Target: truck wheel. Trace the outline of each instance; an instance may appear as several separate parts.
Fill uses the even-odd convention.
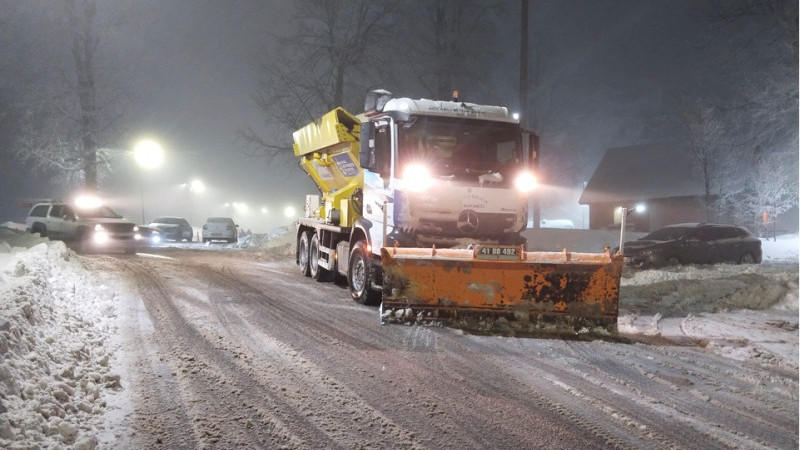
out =
[[[297,250],[297,262],[300,267],[301,273],[305,276],[310,276],[309,257],[309,231],[303,231],[300,236],[298,241]]]
[[[310,243],[308,262],[310,274],[313,279],[320,282],[332,281],[333,277],[333,273],[325,268],[319,266],[319,233],[314,233]]]
[[[372,265],[371,257],[368,253],[365,241],[359,241],[355,245],[350,255],[348,270],[348,283],[352,298],[359,303],[367,305],[376,305],[380,303],[380,293],[376,292],[371,289],[372,276],[374,269]]]

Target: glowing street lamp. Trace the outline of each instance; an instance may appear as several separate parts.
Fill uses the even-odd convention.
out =
[[[632,212],[639,214],[643,214],[647,209],[646,205],[642,203],[639,203],[632,207],[634,208],[624,207],[619,207],[620,213],[621,214],[620,221],[620,240],[618,254],[624,254],[624,240],[626,224],[626,219],[628,215]]]
[[[139,142],[134,149],[134,157],[138,165],[146,169],[153,169],[159,167],[163,162],[164,158],[164,154],[163,150],[159,144],[151,140],[144,140]]]
[[[287,206],[284,210],[284,215],[288,218],[294,218],[295,216],[295,211],[294,207],[290,206]]]
[[[190,223],[194,223],[193,216],[193,204],[194,200],[191,196],[192,193],[196,194],[200,194],[205,192],[206,188],[204,184],[201,180],[197,179],[193,179],[191,182],[180,185],[183,187],[187,187],[190,197],[188,201],[189,205],[189,219]]]
[[[201,180],[197,179],[195,179],[189,184],[189,188],[190,192],[197,193],[203,193],[206,189],[204,184]]]
[[[143,140],[136,145],[133,151],[134,158],[139,166],[148,170],[157,168],[163,163],[164,157],[164,152],[160,145],[154,141],[150,140]],[[140,172],[139,183],[140,181],[140,196],[141,204],[142,224],[145,223],[144,199],[142,178]]]

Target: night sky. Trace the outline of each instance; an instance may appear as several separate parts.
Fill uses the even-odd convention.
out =
[[[147,222],[159,214],[189,217],[197,227],[210,215],[232,215],[246,228],[262,231],[291,222],[282,214],[286,205],[301,210],[305,194],[317,193],[314,185],[290,158],[269,161],[244,154],[235,131],[249,125],[261,129],[264,119],[251,99],[258,74],[256,61],[270,34],[290,33],[291,1],[240,0],[236,1],[152,0],[126,4],[125,22],[107,38],[105,52],[113,57],[130,94],[126,104],[126,135],[118,146],[132,148],[138,139],[149,136],[161,143],[167,155],[163,166],[145,173],[124,155],[115,160],[113,174],[103,181],[101,190],[115,210],[140,223],[142,193]],[[675,130],[670,120],[663,120],[664,127],[630,125],[631,117],[646,115],[656,121],[675,90],[690,88],[707,89],[709,40],[690,1],[669,0],[573,1],[531,1],[532,48],[549,52],[550,76],[562,79],[552,94],[560,107],[543,120],[571,139],[552,139],[552,149],[574,159],[579,175],[587,178],[607,148],[667,139]],[[26,167],[4,149],[3,169],[0,173],[0,221],[23,222],[27,210],[16,205],[21,199],[70,196],[65,187],[49,182],[49,177],[32,178]],[[519,1],[509,1],[507,11],[499,20],[496,42],[507,68],[494,77],[499,97],[485,100],[518,108],[519,56]],[[4,41],[29,44],[28,48],[46,44],[35,28],[41,25],[27,9],[3,8],[0,14]],[[203,194],[191,194],[182,184],[200,178],[207,188]],[[4,59],[0,68],[12,78],[19,62]],[[245,202],[250,208],[248,213],[236,213],[225,203]],[[395,92],[403,96],[417,96],[417,92]],[[0,0],[1,7],[10,0]]]

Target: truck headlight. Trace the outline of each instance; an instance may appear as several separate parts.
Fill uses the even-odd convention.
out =
[[[427,190],[432,185],[433,180],[427,168],[420,164],[411,164],[404,169],[402,180],[402,187],[408,191],[417,192],[421,192]]]
[[[520,191],[524,193],[532,192],[537,186],[537,182],[535,177],[531,173],[527,172],[523,172],[517,176],[514,182],[515,187]]]

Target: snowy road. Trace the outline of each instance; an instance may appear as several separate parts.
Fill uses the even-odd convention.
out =
[[[121,368],[132,413],[113,424],[117,448],[429,448],[434,449],[499,448],[798,448],[798,378],[796,369],[740,361],[716,354],[703,342],[613,343],[470,336],[447,328],[379,325],[377,310],[353,303],[345,287],[303,279],[290,257],[277,258],[242,252],[159,249],[155,255],[91,257],[85,262],[89,269],[125,279],[131,293],[120,308],[120,340],[128,367]]]

